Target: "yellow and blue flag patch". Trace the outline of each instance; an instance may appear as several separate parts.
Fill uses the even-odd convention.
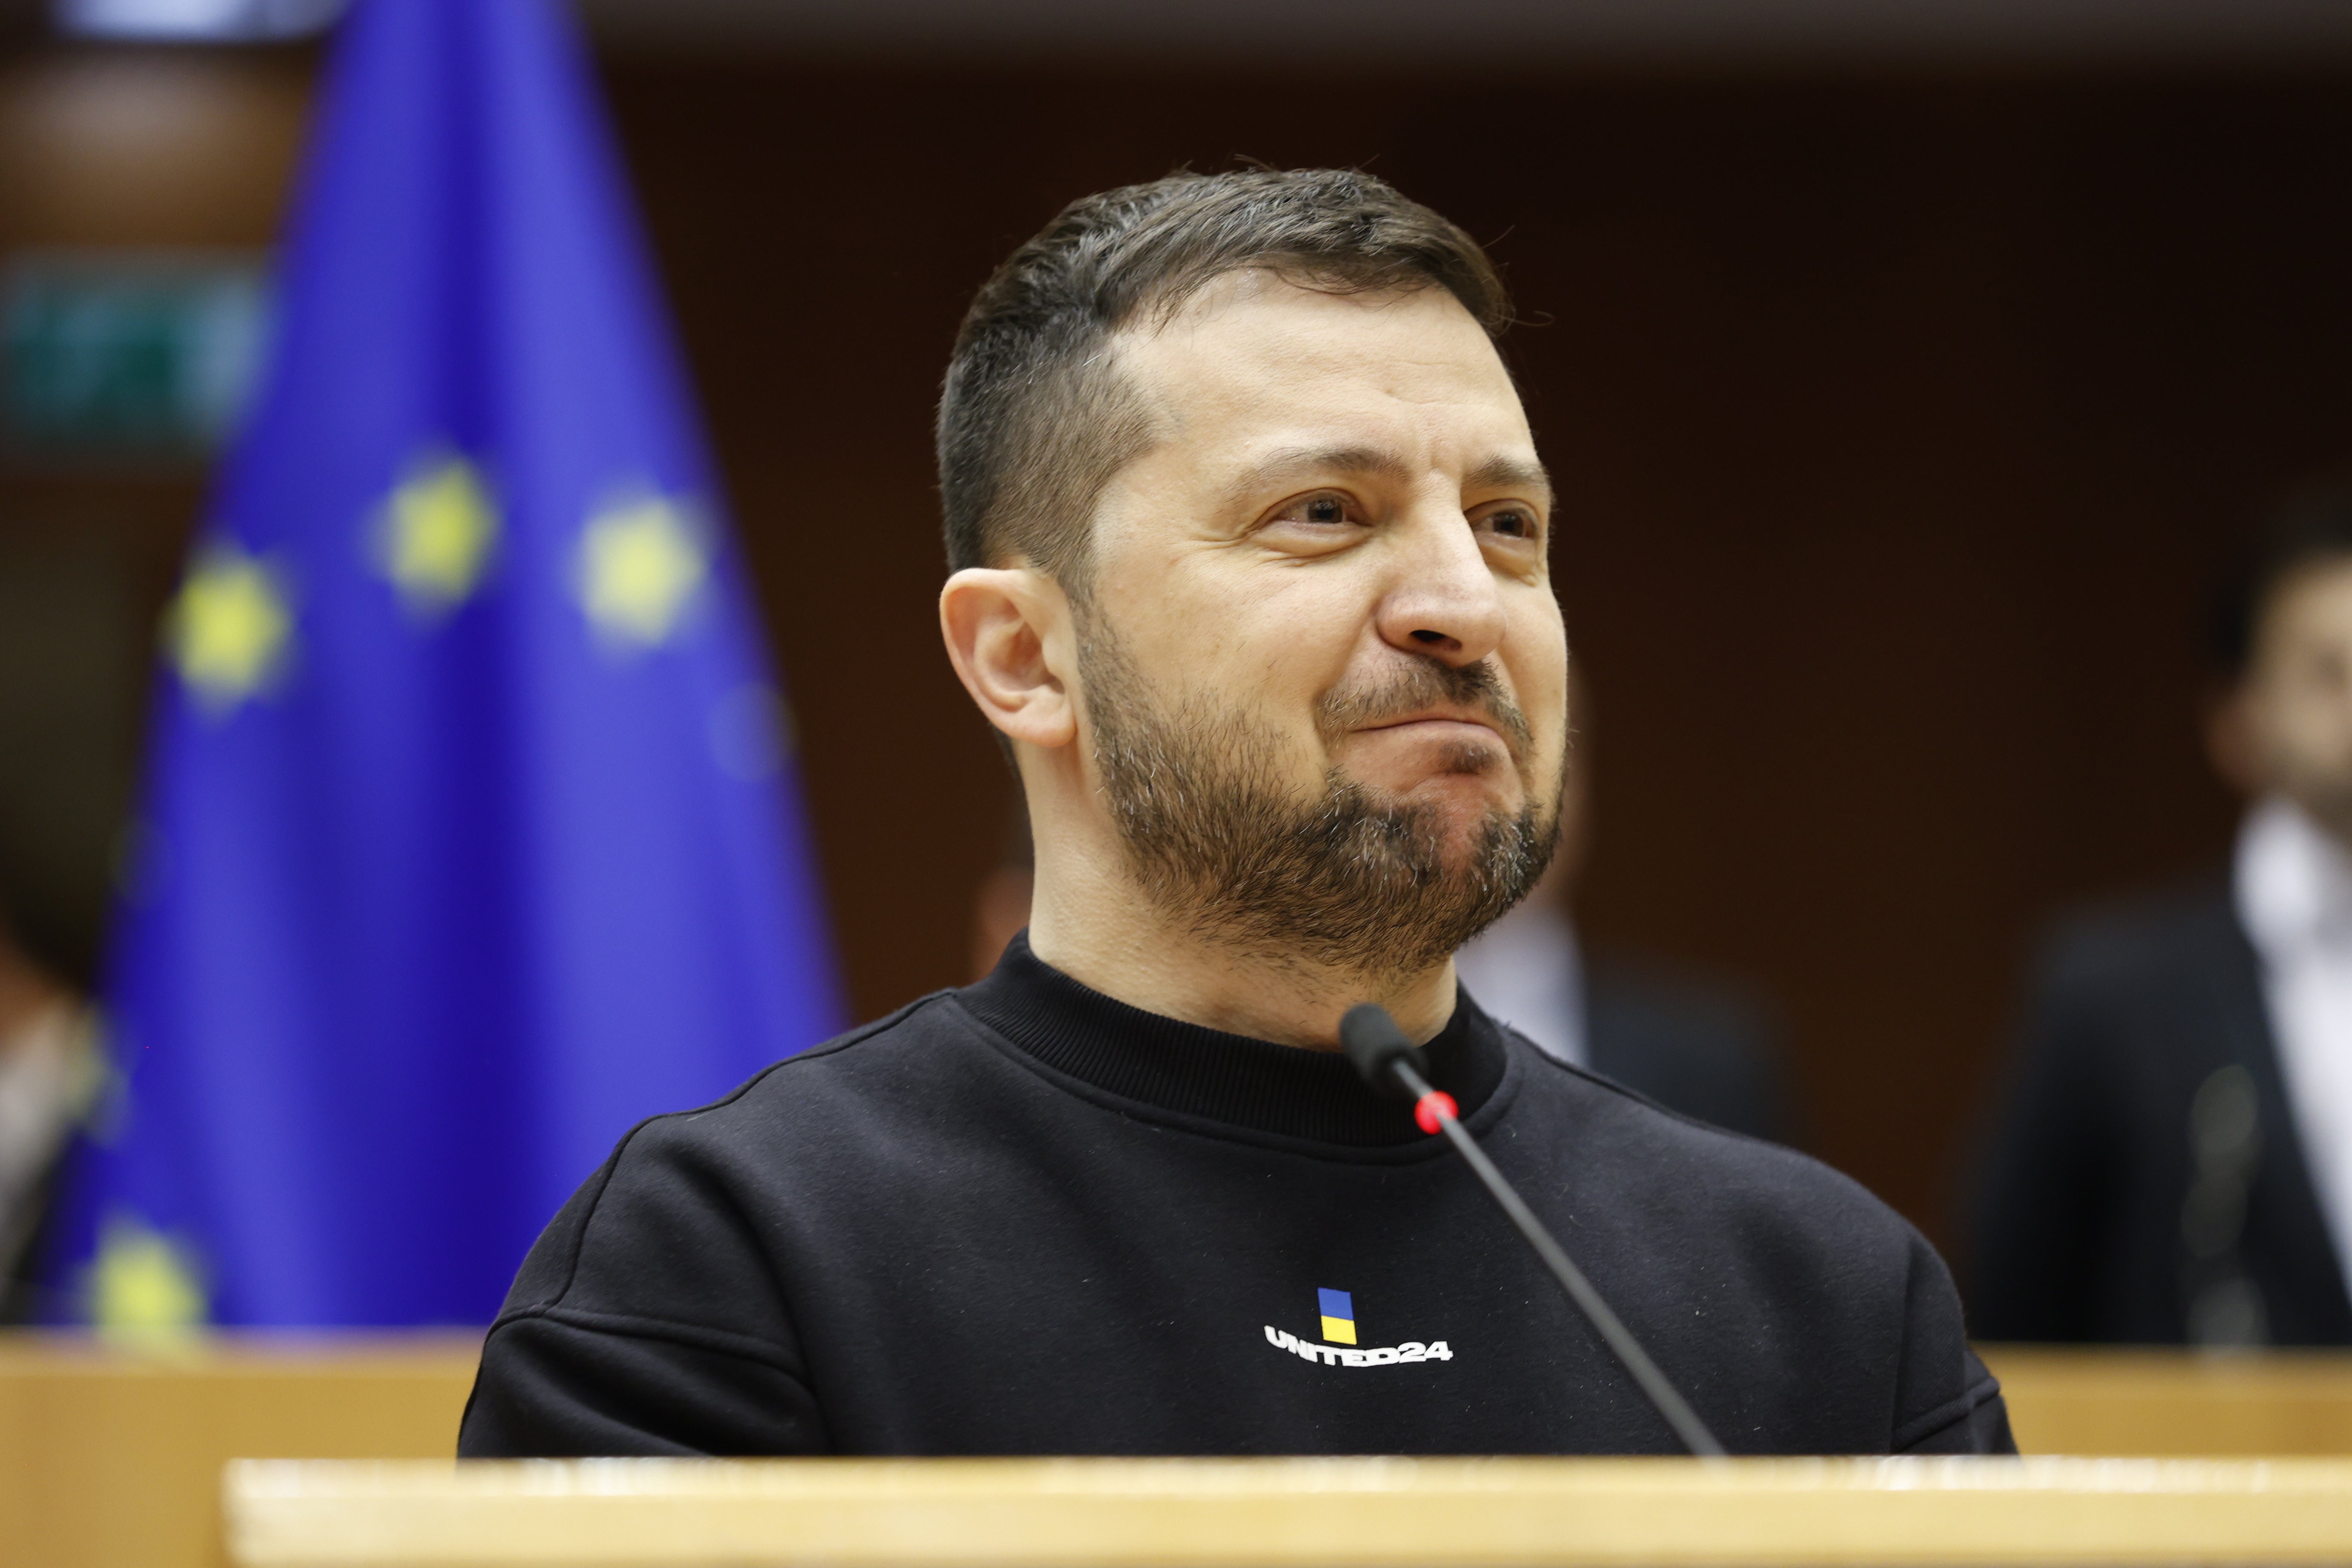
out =
[[[1318,1288],[1319,1307],[1323,1337],[1326,1342],[1353,1345],[1358,1339],[1350,1292]]]

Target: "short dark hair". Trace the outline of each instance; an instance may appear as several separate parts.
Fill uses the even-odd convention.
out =
[[[1202,286],[1228,272],[1265,267],[1309,288],[1351,293],[1443,287],[1494,337],[1509,323],[1510,305],[1499,276],[1477,243],[1454,224],[1361,171],[1251,169],[1210,175],[1186,172],[1076,200],[1007,259],[980,290],[958,333],[939,407],[936,439],[950,570],[1024,559],[1083,593],[1092,510],[1109,478],[1150,444],[1150,412],[1108,365],[1108,340],[1144,310],[1171,312]]]
[[[2274,509],[2263,529],[2240,554],[2212,604],[2210,653],[2217,676],[2232,681],[2244,675],[2272,603],[2287,579],[2308,566],[2335,562],[2352,563],[2352,482],[2337,479],[2305,484]]]

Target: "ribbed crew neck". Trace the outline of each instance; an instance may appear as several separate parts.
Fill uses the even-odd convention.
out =
[[[1089,988],[1035,957],[1024,931],[1015,937],[991,974],[957,993],[964,1007],[1015,1047],[1049,1067],[1114,1095],[1171,1111],[1289,1138],[1360,1147],[1403,1144],[1425,1139],[1405,1101],[1379,1097],[1365,1086],[1345,1057],[1218,1031],[1139,1009]],[[1503,1079],[1508,1054],[1498,1027],[1457,989],[1455,1008],[1444,1029],[1423,1047],[1431,1083],[1453,1095],[1466,1118],[1491,1096]]]

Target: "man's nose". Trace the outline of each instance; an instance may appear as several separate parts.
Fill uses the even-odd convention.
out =
[[[1458,668],[1475,664],[1489,657],[1499,644],[1504,618],[1498,587],[1471,524],[1457,508],[1435,507],[1403,521],[1392,539],[1392,580],[1377,614],[1378,629],[1385,641],[1398,649],[1436,658]]]

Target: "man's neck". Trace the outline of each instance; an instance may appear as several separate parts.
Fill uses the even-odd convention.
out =
[[[1229,1033],[1314,1049],[1337,1050],[1339,1019],[1349,1007],[1369,1000],[1386,1007],[1410,1038],[1423,1043],[1439,1033],[1452,1016],[1457,993],[1451,959],[1418,975],[1375,978],[1278,953],[1263,953],[1223,945],[1194,932],[1181,916],[1163,911],[1127,877],[1118,855],[1053,856],[1041,844],[1029,929],[1030,947],[1038,958],[1085,985],[1139,1009]]]

